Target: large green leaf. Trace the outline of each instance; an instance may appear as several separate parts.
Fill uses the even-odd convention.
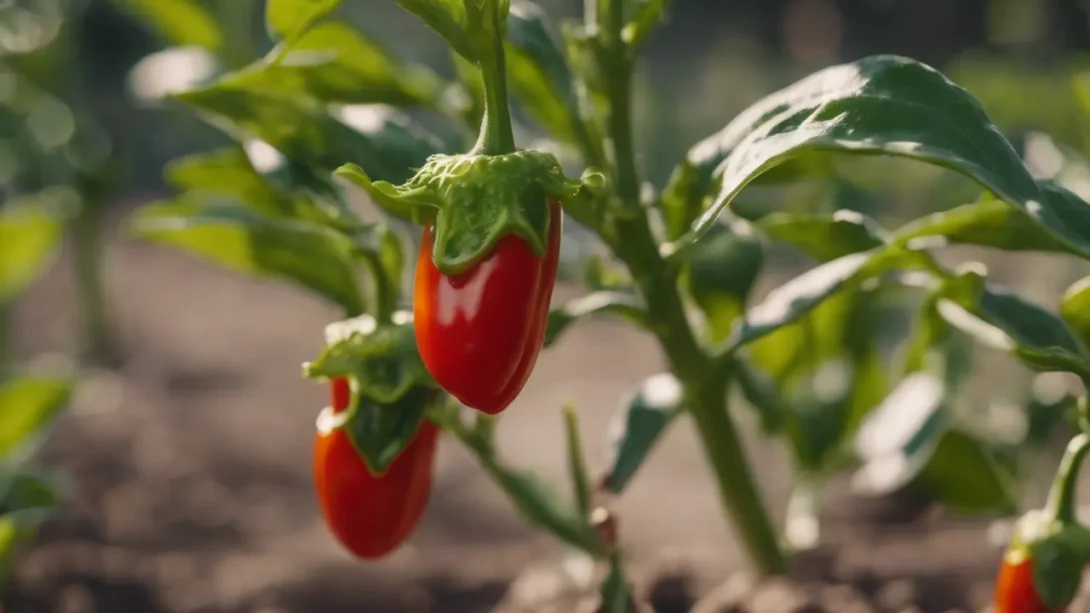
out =
[[[343,0],[267,0],[266,5],[265,17],[266,27],[271,37],[291,39],[303,34],[324,17],[336,10]]]
[[[755,222],[757,228],[775,240],[789,244],[810,257],[821,262],[825,262],[854,253],[870,250],[882,246],[887,241],[887,232],[874,220],[853,211],[841,210],[831,215],[794,213],[772,213]]]
[[[910,59],[894,56],[876,56],[822,70],[761,101],[739,116],[720,135],[717,150],[727,153],[713,174],[719,185],[715,199],[693,224],[690,232],[665,248],[668,253],[689,246],[713,226],[717,218],[743,188],[761,174],[789,161],[826,151],[903,156],[946,167],[974,179],[1008,203],[1023,210],[1030,219],[1083,256],[1090,256],[1090,237],[1084,228],[1063,218],[1054,194],[1043,191],[1026,169],[1019,156],[971,96],[934,69]]]
[[[0,461],[17,450],[36,439],[38,434],[57,417],[67,404],[72,387],[72,381],[67,378],[29,374],[15,377],[0,385]]]
[[[139,235],[149,240],[178,247],[233,270],[261,277],[275,278],[302,286],[342,307],[349,313],[359,313],[362,309],[361,295],[352,258],[353,245],[345,236],[328,228],[304,221],[264,216],[242,206],[219,204],[199,204],[184,200],[144,206],[131,219],[131,228]]]
[[[682,282],[687,291],[705,315],[712,338],[720,342],[730,334],[734,322],[744,311],[749,294],[761,271],[764,263],[764,245],[749,227],[738,221],[731,229],[721,224],[712,231],[706,239],[687,253],[683,263]]]
[[[961,513],[1012,513],[1017,509],[1016,500],[1012,486],[1012,475],[1000,464],[994,451],[982,440],[960,430],[950,430],[940,439],[929,460],[918,476],[918,483],[949,509]]]
[[[430,70],[417,66],[407,66],[396,60],[382,47],[361,35],[357,29],[343,22],[327,21],[312,27],[295,40],[271,51],[268,57],[230,77],[229,82],[233,88],[268,92],[273,95],[302,95],[327,103],[361,104],[382,103],[401,106],[434,104],[440,92],[440,82]]]
[[[509,78],[514,92],[525,109],[557,138],[570,142],[576,140],[576,132],[579,128],[576,99],[573,90],[571,71],[549,28],[546,15],[538,5],[528,0],[513,0],[508,18],[507,61]]]
[[[8,301],[26,289],[44,270],[56,253],[63,235],[65,218],[78,203],[77,196],[69,190],[53,189],[0,206],[0,303]]]
[[[212,123],[238,139],[256,138],[267,143],[290,160],[314,169],[326,176],[339,166],[351,162],[365,168],[371,178],[399,184],[411,177],[415,169],[423,165],[428,156],[439,151],[444,146],[439,140],[394,108],[381,105],[349,106],[335,116],[319,105],[307,103],[295,98],[237,87],[228,80],[204,89],[180,94],[179,98],[207,115]]]
[[[213,16],[200,0],[114,0],[115,4],[138,17],[158,34],[171,43],[181,45],[193,45],[215,50],[222,44],[223,35]]]
[[[620,493],[625,487],[665,432],[668,426],[681,411],[682,389],[676,378],[667,372],[647,378],[640,386],[638,390],[623,401],[619,410],[613,417],[607,433],[607,446],[610,451],[606,464],[608,468],[603,486],[609,493]]]
[[[1090,377],[1090,361],[1084,356],[1077,340],[1061,319],[1042,307],[996,287],[989,287],[980,273],[970,270],[946,281],[937,307],[939,314],[950,324],[990,347],[1011,352],[1030,367],[1044,371],[1067,371]]]
[[[290,216],[293,212],[290,200],[271,186],[253,167],[249,158],[241,147],[231,146],[221,149],[193,154],[170,162],[164,172],[167,182],[179,189],[195,194],[207,193],[211,195],[228,197],[259,213],[277,216]]]

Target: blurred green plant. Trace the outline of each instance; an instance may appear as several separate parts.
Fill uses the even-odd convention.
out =
[[[384,393],[411,387],[414,352],[384,336],[403,303],[405,203],[417,192],[397,187],[432,155],[470,148],[472,130],[494,105],[508,103],[501,86],[476,72],[505,65],[514,100],[550,139],[535,143],[605,173],[594,189],[563,202],[567,216],[598,236],[605,255],[588,260],[585,296],[552,311],[545,341],[552,345],[579,319],[598,314],[622,316],[657,339],[669,371],[646,381],[623,402],[612,427],[606,469],[598,480],[588,477],[573,411],[566,412],[572,496],[566,502],[531,474],[505,465],[495,452],[495,418],[479,415],[469,424],[447,397],[428,416],[467,446],[528,521],[601,562],[606,609],[624,611],[630,604],[609,498],[621,494],[672,422],[692,418],[727,516],[759,573],[783,572],[788,559],[744,450],[728,400],[737,388],[767,435],[780,437],[790,452],[798,475],[785,530],[791,550],[814,545],[823,483],[838,471],[851,470],[858,493],[882,497],[913,486],[958,512],[1009,515],[1018,508],[1018,461],[1011,461],[1010,444],[982,434],[956,410],[976,345],[1007,354],[1032,371],[1069,373],[1090,381],[1090,353],[1080,306],[1088,291],[1073,286],[1058,315],[997,285],[978,262],[950,268],[936,258],[945,246],[963,244],[1013,251],[1039,251],[1090,259],[1090,210],[1070,178],[1037,175],[970,94],[935,70],[908,58],[879,55],[822,70],[755,103],[718,133],[693,146],[662,189],[642,182],[632,130],[632,78],[641,44],[663,16],[665,1],[609,0],[588,3],[584,21],[565,21],[557,39],[540,8],[526,0],[498,4],[488,0],[397,0],[448,40],[457,79],[447,83],[426,67],[407,65],[337,18],[337,0],[270,0],[265,9],[271,50],[234,71],[220,44],[161,52],[188,57],[196,67],[177,81],[146,89],[149,98],[183,104],[238,143],[173,163],[166,172],[178,195],[144,208],[130,219],[135,233],[245,273],[291,282],[342,308],[348,317],[368,313],[371,329],[330,341],[326,352],[343,352],[337,368],[308,374],[380,383]],[[932,203],[928,214],[891,230],[867,185],[873,178],[912,185],[919,176],[940,177],[915,192]],[[753,302],[751,296],[774,258],[809,264],[807,270]],[[379,223],[361,220],[333,170],[359,184],[389,216]],[[921,162],[919,174],[868,174],[875,157]],[[468,137],[459,144],[430,133],[418,118],[461,123],[448,131]],[[492,30],[472,21],[487,9],[507,16]],[[1032,400],[1032,411],[1062,412],[1065,402]],[[404,427],[381,450],[408,444]],[[166,10],[167,4],[145,3],[142,10]]]

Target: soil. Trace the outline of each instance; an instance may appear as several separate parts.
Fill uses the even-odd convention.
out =
[[[178,252],[115,237],[108,242],[107,282],[121,365],[91,372],[42,454],[43,463],[63,470],[71,485],[61,516],[20,553],[16,567],[17,588],[3,605],[3,613],[499,613],[595,610],[594,600],[585,596],[595,568],[526,527],[464,452],[452,443],[442,445],[428,514],[409,545],[381,563],[359,565],[339,550],[320,522],[311,490],[309,466],[314,418],[325,400],[322,388],[299,377],[299,363],[317,354],[324,326],[337,312],[297,290],[224,272]],[[908,612],[978,611],[987,608],[1000,551],[985,519],[956,519],[911,496],[873,502],[853,498],[843,482],[831,486],[820,548],[799,556],[791,577],[757,586],[741,568],[738,547],[724,525],[693,433],[684,425],[674,428],[616,507],[631,577],[642,606],[659,613]],[[621,394],[662,366],[651,342],[623,326],[600,320],[580,325],[542,358],[530,382],[499,428],[502,448],[510,462],[534,468],[559,484],[564,476],[560,407],[570,398],[580,410],[590,458],[599,457],[607,421]],[[74,310],[69,255],[64,254],[55,270],[21,303],[17,320],[21,355],[71,351]],[[746,444],[773,509],[783,509],[788,487],[786,461],[776,443],[760,439],[746,422]],[[563,287],[559,299],[576,291]]]

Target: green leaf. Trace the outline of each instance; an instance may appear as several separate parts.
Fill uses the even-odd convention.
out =
[[[617,494],[623,490],[664,433],[667,427],[681,411],[682,389],[675,377],[667,372],[647,378],[635,393],[622,402],[619,412],[615,413],[608,429],[607,442],[609,453],[607,476],[603,486],[606,491]]]
[[[241,147],[231,146],[225,148],[193,154],[170,162],[164,172],[166,181],[178,189],[196,194],[205,194],[228,197],[261,214],[277,216],[292,216],[295,212],[289,199],[271,186],[253,167],[249,158]]]
[[[470,29],[463,0],[394,0],[402,7],[419,18],[432,29],[439,33],[458,54],[469,60],[476,60],[478,55],[477,45],[470,33]]]
[[[1011,484],[1012,476],[998,462],[996,454],[980,440],[960,430],[950,430],[940,439],[929,460],[919,475],[918,483],[947,508],[956,512],[969,514],[998,512],[1011,513],[1016,510],[1017,504]]]
[[[228,80],[204,89],[179,94],[179,98],[207,115],[210,122],[241,141],[251,137],[263,141],[288,158],[327,175],[346,162],[353,162],[365,167],[373,179],[399,183],[411,177],[415,169],[422,166],[428,157],[444,146],[441,141],[412,122],[407,116],[396,109],[382,105],[351,106],[343,108],[335,117],[321,107],[288,97],[235,87]]]
[[[0,207],[0,303],[7,302],[25,290],[47,267],[55,255],[63,237],[65,220],[78,204],[78,196],[69,189],[52,189],[35,195],[28,196]]]
[[[551,132],[553,136],[568,142],[574,142],[577,137],[576,131],[580,129],[576,99],[573,89],[573,78],[564,56],[549,29],[545,13],[538,5],[528,0],[513,0],[508,18],[507,61],[508,73],[512,88],[519,101],[531,116]]]
[[[878,249],[848,255],[823,264],[804,273],[775,289],[759,304],[749,309],[740,325],[736,326],[726,342],[726,351],[733,351],[799,319],[833,295],[870,277],[880,273],[897,262],[897,258],[904,252],[894,252]]]
[[[213,50],[218,49],[222,42],[223,35],[213,16],[199,0],[114,0],[115,4],[139,18],[149,27],[169,42],[178,45],[194,45]]]
[[[1061,301],[1060,314],[1064,322],[1081,342],[1083,347],[1090,347],[1090,277],[1084,277],[1071,285],[1065,292]]]
[[[941,237],[951,244],[970,244],[996,248],[1009,251],[1032,251],[1081,254],[1078,250],[1074,250],[1038,225],[1024,213],[986,192],[978,201],[934,214],[908,224],[896,232],[894,241],[904,245],[916,238]],[[1076,199],[1064,197],[1057,186],[1042,182],[1042,190],[1053,195],[1052,202],[1060,205],[1057,209],[1062,217],[1078,223],[1077,219],[1083,216],[1082,208],[1087,208],[1085,215],[1090,215],[1090,209]],[[1090,228],[1090,216],[1086,222]]]
[[[682,284],[705,315],[712,339],[722,341],[730,334],[733,323],[744,311],[749,294],[761,271],[764,263],[764,248],[760,240],[744,222],[737,222],[731,227],[719,225],[711,231],[706,239],[687,253],[682,264]]]
[[[718,149],[729,152],[714,172],[720,186],[714,201],[693,224],[690,232],[663,250],[668,253],[688,247],[713,226],[717,218],[743,188],[761,174],[781,164],[812,153],[834,151],[861,154],[881,154],[907,157],[952,169],[970,177],[1012,205],[1018,207],[1053,236],[1085,256],[1090,253],[1090,241],[1082,228],[1063,220],[1051,195],[1044,193],[1022,163],[1018,155],[971,96],[934,69],[909,59],[895,56],[876,56],[822,70],[768,97],[744,112],[721,133],[725,144]]]
[[[350,377],[359,393],[379,403],[387,404],[395,402],[415,387],[427,385],[431,380],[418,352],[410,314],[403,311],[397,313],[393,324],[379,324],[371,315],[364,315],[332,324],[326,329],[327,345],[315,360],[304,365],[304,376],[312,378],[325,378]]]
[[[600,290],[575,299],[560,308],[555,308],[550,311],[544,342],[546,347],[553,345],[567,328],[579,320],[586,317],[601,314],[619,315],[639,325],[646,324],[646,308],[641,297],[634,293],[614,290]]]
[[[1011,352],[1030,367],[1042,371],[1069,371],[1084,377],[1090,375],[1090,364],[1072,333],[1060,318],[1043,308],[1018,296],[995,287],[989,287],[980,273],[970,270],[946,281],[937,307],[939,314],[950,324],[990,347]]]
[[[18,528],[33,528],[49,518],[56,510],[60,503],[59,486],[55,479],[21,467],[15,468],[6,465],[0,467],[0,514],[13,520]]]
[[[338,8],[343,0],[267,0],[265,16],[266,28],[270,36],[275,39],[282,38],[290,40],[305,33],[318,22]]]
[[[884,245],[887,241],[887,232],[874,220],[851,210],[840,210],[830,215],[794,213],[772,213],[753,223],[761,232],[778,241],[789,244],[808,256],[820,262],[827,262],[850,254],[871,250]]]
[[[241,206],[197,204],[183,200],[144,206],[130,219],[130,227],[138,235],[148,240],[181,248],[224,267],[247,274],[287,281],[308,289],[342,307],[349,313],[361,313],[363,305],[352,256],[353,246],[342,234],[310,222],[263,216]]]
[[[601,606],[597,611],[601,613],[626,613],[636,610],[632,601],[631,592],[619,553],[614,553],[609,558],[609,571],[601,586]]]
[[[430,70],[417,66],[406,66],[395,59],[382,47],[361,35],[357,29],[342,22],[326,21],[313,27],[296,39],[272,50],[266,58],[228,78],[228,82],[236,89],[267,92],[272,95],[291,95],[306,96],[323,103],[363,104],[382,103],[397,106],[434,105],[439,95],[441,82]]]
[[[73,384],[72,380],[67,378],[28,374],[9,379],[0,386],[0,461],[37,439],[42,430],[50,424],[67,405]]]

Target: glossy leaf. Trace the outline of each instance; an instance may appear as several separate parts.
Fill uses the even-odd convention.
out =
[[[638,324],[643,324],[646,320],[645,306],[642,299],[635,293],[609,290],[600,290],[575,299],[563,306],[550,311],[545,338],[545,347],[552,346],[569,326],[582,318],[600,314],[613,314],[621,316]]]
[[[342,307],[349,313],[359,313],[362,309],[361,295],[352,258],[352,245],[343,235],[322,226],[303,221],[263,216],[241,206],[223,205],[203,205],[181,200],[176,202],[150,205],[141,208],[131,220],[131,228],[136,234],[151,241],[175,246],[232,270],[260,277],[274,278],[293,283],[308,289]]]
[[[353,162],[365,168],[372,180],[383,180],[398,184],[408,179],[425,160],[444,146],[438,139],[410,121],[406,115],[393,108],[381,105],[350,106],[333,116],[321,108],[292,98],[234,87],[229,81],[205,89],[181,94],[179,98],[207,115],[211,123],[240,140],[255,138],[265,142],[292,161],[306,165],[327,176],[344,163]]]
[[[371,315],[364,315],[332,324],[326,328],[327,345],[316,359],[304,365],[304,376],[314,378],[350,377],[357,392],[379,403],[389,404],[395,402],[415,387],[427,385],[431,380],[418,352],[409,312],[397,312],[395,319],[398,323],[380,325]]]
[[[1077,250],[1073,250],[1041,227],[1020,210],[1012,207],[989,193],[985,193],[978,201],[934,214],[908,224],[895,234],[895,241],[905,244],[915,239],[930,237],[941,237],[951,244],[972,244],[1012,251],[1033,251],[1082,254]],[[1055,195],[1053,202],[1068,206],[1056,210],[1071,212],[1062,217],[1074,220],[1081,218],[1080,208],[1086,206],[1076,200],[1062,197],[1059,188],[1050,184],[1042,184],[1042,190]],[[1085,214],[1090,216],[1090,206]]]
[[[266,27],[271,37],[292,39],[302,34],[319,21],[329,14],[336,10],[343,0],[267,0],[265,14]]]
[[[519,101],[529,114],[554,136],[568,142],[575,141],[578,127],[577,104],[573,89],[573,78],[564,56],[550,31],[545,13],[538,5],[528,0],[516,0],[512,2],[507,24],[507,67],[512,89]]]
[[[1084,348],[1090,347],[1090,277],[1084,277],[1071,285],[1064,293],[1060,308],[1060,313],[1064,321],[1070,329],[1081,342]]]
[[[607,475],[603,485],[605,490],[616,494],[623,490],[664,433],[667,427],[681,410],[682,392],[680,384],[671,374],[663,373],[649,378],[642,383],[639,389],[622,403],[619,412],[615,413],[607,432],[607,445],[609,452]]]
[[[380,103],[402,106],[434,104],[440,92],[440,82],[431,71],[419,66],[406,66],[394,58],[382,47],[361,35],[357,29],[342,22],[326,21],[315,26],[282,48],[275,48],[266,58],[230,77],[228,81],[233,88],[268,92],[273,95],[296,95],[309,97],[324,103],[361,104]]]
[[[850,210],[840,210],[831,215],[791,213],[772,213],[755,222],[757,229],[777,241],[787,243],[806,255],[820,262],[827,262],[850,254],[871,250],[884,245],[887,239],[887,232],[873,219]],[[700,242],[710,240],[706,238]]]
[[[1044,371],[1067,371],[1090,377],[1090,364],[1075,338],[1061,319],[1047,310],[1014,294],[987,285],[981,275],[971,270],[947,282],[943,290],[943,298],[937,305],[939,314],[950,324],[990,347],[1011,352],[1030,367]]]
[[[114,0],[115,4],[139,18],[158,34],[171,43],[181,45],[193,45],[215,50],[222,44],[223,35],[213,16],[200,0]]]
[[[1090,240],[1083,228],[1065,222],[1057,209],[1065,205],[1054,203],[1053,194],[1043,192],[1023,164],[1018,155],[971,96],[930,67],[900,56],[876,56],[822,70],[762,100],[737,118],[721,133],[719,150],[729,152],[715,172],[720,187],[714,201],[693,224],[691,232],[666,248],[667,253],[689,246],[713,226],[717,218],[743,188],[761,174],[785,162],[815,152],[833,151],[901,156],[947,167],[975,180],[1008,203],[1019,208],[1054,237],[1085,255],[1090,253]]]
[[[764,263],[764,248],[760,240],[749,227],[740,222],[730,228],[719,224],[702,242],[687,253],[682,263],[682,284],[705,315],[712,339],[720,342],[729,335],[736,319],[744,312],[749,294],[761,271]]]
[[[36,440],[38,436],[60,413],[67,405],[73,383],[67,378],[28,374],[9,379],[0,386],[0,461],[6,457]]]
[[[64,232],[65,219],[78,203],[74,193],[66,190],[51,190],[8,203],[0,209],[0,303],[10,300],[25,290],[45,269],[55,256]]]
[[[897,254],[880,249],[847,255],[814,268],[792,279],[774,290],[760,303],[747,311],[741,325],[735,327],[726,344],[728,352],[753,341],[797,320],[833,295],[858,281],[883,271],[886,267],[895,263]]]

